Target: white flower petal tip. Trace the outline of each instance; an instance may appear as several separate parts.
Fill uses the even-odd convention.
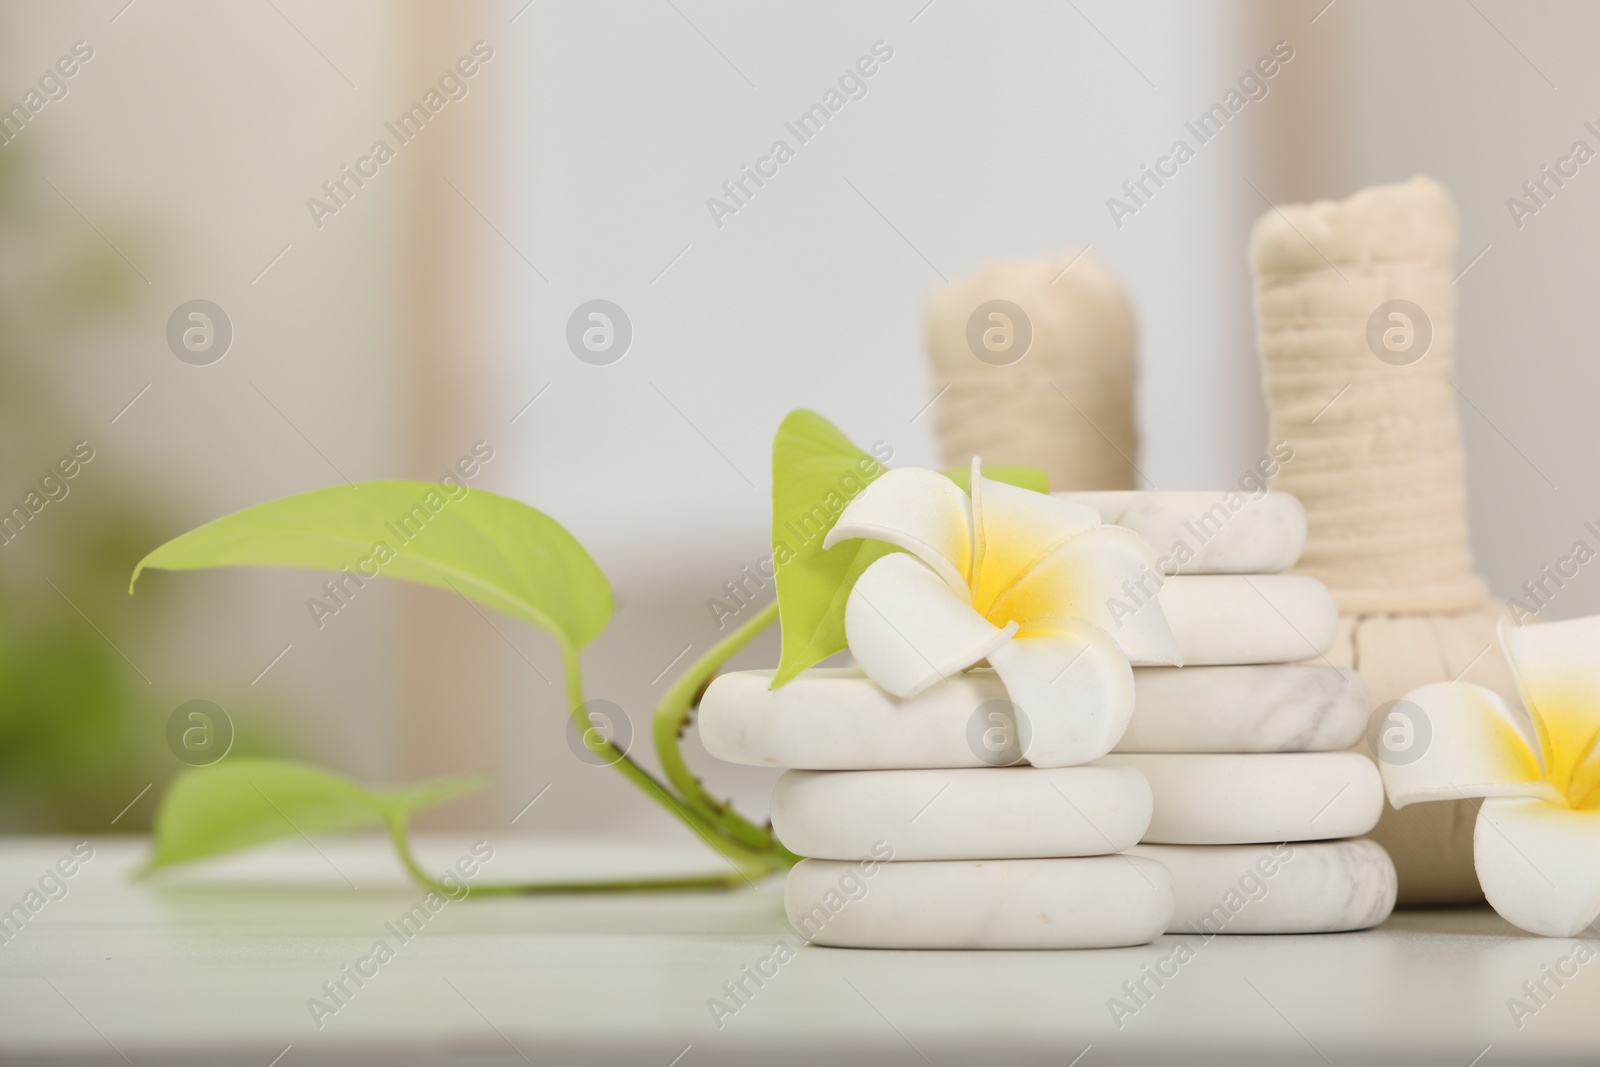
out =
[[[1103,526],[1090,533],[1091,537],[1114,538],[1121,549],[1118,564],[1120,571],[1112,580],[1120,579],[1118,589],[1122,596],[1121,607],[1115,607],[1113,597],[1107,597],[1107,613],[1114,616],[1114,630],[1107,631],[1135,666],[1183,666],[1183,656],[1157,595],[1165,581],[1151,547],[1139,534],[1118,526]]]
[[[978,663],[1010,640],[1017,627],[997,627],[982,617],[930,568],[906,553],[893,553],[874,562],[861,574],[846,603],[845,626],[848,645],[859,666],[876,684],[897,697],[911,698],[936,683]]]
[[[1134,687],[1132,669],[1115,644],[1095,626],[1078,620],[1066,620],[1056,627],[1022,634],[991,652],[987,658],[1007,690],[1024,759],[1035,767],[1065,767],[1091,762],[1110,752],[1124,734],[1133,713]]]
[[[907,550],[935,570],[952,588],[965,588],[973,551],[971,501],[953,481],[938,472],[919,468],[897,468],[883,473],[847,504],[822,544],[825,550],[846,539],[867,538],[885,542]]]
[[[1513,796],[1560,801],[1561,793],[1543,779],[1532,727],[1527,715],[1490,690],[1468,683],[1436,683],[1413,690],[1402,699],[1379,708],[1372,725],[1372,743],[1390,803],[1397,808],[1424,801]]]
[[[1573,937],[1586,930],[1600,937],[1592,928],[1600,914],[1600,811],[1573,809],[1533,799],[1499,798],[1486,800],[1480,810],[1474,836],[1475,866],[1487,899],[1501,917],[1529,933],[1555,937]]]

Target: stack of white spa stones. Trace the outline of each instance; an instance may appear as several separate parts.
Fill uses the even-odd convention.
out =
[[[1358,750],[1371,712],[1366,686],[1355,671],[1331,665],[1325,657],[1338,637],[1337,607],[1327,588],[1313,577],[1281,573],[1296,564],[1306,538],[1305,512],[1291,494],[1108,491],[1064,495],[1100,510],[1102,521],[1134,529],[1166,558],[1160,603],[1182,654],[1183,667],[1136,667],[1134,712],[1123,738],[1101,764],[1140,770],[1151,784],[1155,815],[1132,855],[1158,860],[1169,870],[1178,896],[1170,933],[1289,934],[1360,930],[1383,922],[1394,908],[1398,884],[1392,860],[1379,844],[1359,837],[1374,828],[1385,804],[1381,777],[1370,757]]]
[[[1316,579],[1287,573],[1305,544],[1305,515],[1295,498],[1279,493],[1118,491],[1061,494],[1144,536],[1170,574],[1157,594],[1185,667],[1136,667],[1132,721],[1112,753],[1082,766],[1036,767],[1026,763],[1027,727],[991,670],[970,670],[907,700],[897,699],[853,669],[814,669],[773,691],[770,671],[735,672],[716,679],[701,702],[701,734],[709,753],[732,763],[786,768],[771,801],[774,829],[787,847],[806,858],[790,874],[784,896],[790,921],[814,943],[841,947],[975,949],[1114,947],[1147,943],[1162,933],[1310,933],[1363,929],[1386,919],[1396,899],[1395,869],[1382,847],[1358,837],[1375,826],[1383,805],[1382,780],[1368,757],[1353,750],[1368,725],[1368,696],[1358,675],[1323,660],[1337,638],[1337,608]]]
[[[1175,903],[1172,881],[1159,861],[1121,854],[1138,842],[1152,819],[1151,788],[1136,769],[1107,766],[1036,767],[1020,763],[1021,749],[1004,689],[989,670],[969,670],[906,700],[893,697],[855,670],[812,669],[773,692],[770,671],[738,672],[715,679],[701,703],[701,735],[709,752],[730,762],[790,768],[776,784],[771,807],[774,830],[784,845],[807,858],[790,870],[784,897],[791,927],[814,944],[861,948],[994,949],[1114,947],[1149,943],[1169,926]]]

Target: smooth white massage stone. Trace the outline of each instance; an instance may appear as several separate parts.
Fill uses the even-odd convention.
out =
[[[1138,845],[1129,852],[1163,863],[1172,877],[1177,906],[1167,932],[1177,934],[1304,934],[1368,929],[1386,920],[1396,902],[1397,882],[1394,865],[1384,848],[1367,838],[1335,841],[1265,845]]]
[[[1053,494],[1097,509],[1105,523],[1129,528],[1144,537],[1155,551],[1164,574],[1267,574],[1286,570],[1298,560],[1305,543],[1307,529],[1305,511],[1296,497],[1282,492],[1266,492],[1263,485],[1254,491],[1106,491],[1068,492]]]
[[[855,861],[874,855],[874,848],[890,847],[897,861],[1036,858],[1095,856],[1121,852],[1139,841],[1150,822],[1151,789],[1138,772],[1128,768],[1089,765],[1069,768],[991,767],[948,770],[789,771],[778,780],[771,802],[771,817],[776,835],[789,850],[806,857]]]
[[[1160,587],[1158,599],[1186,666],[1285,663],[1322,657],[1332,648],[1337,634],[1338,610],[1326,585],[1307,575],[1181,575],[1169,578]],[[1140,610],[1143,602],[1136,589],[1126,597],[1128,610]]]
[[[1128,728],[1115,752],[1220,753],[1335,751],[1352,747],[1361,739],[1370,718],[1370,697],[1361,676],[1353,670],[1334,666],[1290,664],[1284,665],[1137,668],[1134,673],[1136,691],[1134,711]]]
[[[785,889],[785,909],[793,931],[813,944],[849,948],[914,949],[1054,949],[1118,947],[1146,944],[1166,930],[1175,906],[1170,876],[1159,863],[1140,857],[1120,855],[1084,858],[860,863],[807,859],[790,870]]]
[[[1023,762],[1014,711],[996,674],[982,669],[961,674],[907,701],[890,696],[855,669],[811,669],[776,691],[770,689],[772,670],[731,672],[714,679],[699,707],[699,731],[708,753],[726,762],[767,767],[837,770],[1007,766]],[[1116,751],[1219,751],[1330,750],[1355,744],[1367,722],[1366,694],[1358,676],[1344,669],[1307,665],[1271,665],[1250,667],[1135,668],[1135,704],[1131,725]]]
[[[698,717],[701,740],[710,755],[727,762],[759,766],[831,770],[1006,766],[1022,758],[1005,689],[991,670],[960,674],[906,701],[890,695],[854,669],[818,668],[806,671],[777,690],[770,689],[773,670],[734,671],[715,678],[701,700]]]
[[[1078,735],[1084,721],[1125,723],[1132,712],[1132,689],[1124,683],[1108,693],[1095,670],[1060,680],[1057,699],[1034,716],[1014,706],[994,671],[984,668],[949,678],[909,700],[897,698],[875,686],[856,670],[812,670],[775,691],[770,689],[772,671],[738,672],[715,679],[702,699],[700,713],[702,740],[710,754],[730,762],[808,769],[868,769],[1007,766],[1026,760],[1033,765],[1058,767],[1084,764],[1110,751],[1118,736],[1108,728],[1086,743]]]
[[[1120,754],[1104,757],[1101,764],[1131,767],[1145,773],[1154,797],[1154,812],[1143,842],[1167,844],[1241,844],[1324,840],[1362,835],[1375,827],[1385,801],[1381,779],[1373,760],[1355,751],[1257,754]]]

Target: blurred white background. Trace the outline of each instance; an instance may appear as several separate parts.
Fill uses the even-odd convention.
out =
[[[61,325],[70,343],[39,365],[66,388],[72,414],[0,461],[0,500],[18,497],[56,455],[88,437],[102,456],[74,492],[129,488],[156,507],[158,540],[251,502],[352,479],[437,476],[481,439],[495,450],[478,483],[546,509],[586,543],[613,581],[621,610],[586,658],[588,692],[626,708],[645,742],[650,707],[678,670],[719,636],[705,602],[767,548],[769,439],[786,410],[813,407],[860,442],[891,441],[898,463],[935,464],[920,316],[929,289],[992,260],[1054,256],[1088,246],[1124,282],[1140,316],[1142,470],[1162,489],[1233,483],[1267,443],[1245,250],[1251,223],[1272,203],[1345,196],[1364,185],[1429,173],[1454,190],[1463,213],[1462,276],[1458,356],[1476,552],[1496,594],[1508,595],[1598,519],[1586,294],[1594,287],[1600,178],[1583,171],[1519,230],[1505,201],[1600,120],[1600,80],[1586,54],[1600,27],[1592,4],[1362,2],[1143,4],[955,1],[757,6],[701,0],[463,4],[114,1],[68,5],[4,4],[4,103],[16,100],[78,39],[95,55],[0,156],[26,154],[25,192],[57,238],[110,245],[136,297],[125,312]],[[503,826],[546,786],[518,830],[677,830],[612,772],[581,764],[564,744],[558,660],[544,635],[430,590],[371,588],[319,631],[306,607],[322,576],[299,572],[220,572],[143,578],[135,623],[114,637],[151,737],[148,778],[177,769],[158,739],[173,706],[203,696],[233,713],[241,735],[379,782],[493,767],[497,786],[438,819]],[[1221,134],[1119,229],[1105,203],[1280,40],[1295,57]],[[719,228],[705,203],[880,40],[894,55],[815,139]],[[453,101],[319,229],[306,205],[479,40],[494,52]],[[178,362],[163,339],[171,310],[194,297],[218,302],[237,331],[228,357],[207,368]],[[569,314],[589,299],[613,300],[632,320],[633,343],[620,363],[591,367],[564,340]],[[761,812],[768,778],[700,759],[713,784]],[[1600,610],[1600,577],[1584,572],[1550,610],[1559,618]],[[41,540],[80,518],[71,497],[35,523]],[[777,636],[769,633],[735,663],[774,662]],[[12,273],[51,252],[49,241],[9,253]]]

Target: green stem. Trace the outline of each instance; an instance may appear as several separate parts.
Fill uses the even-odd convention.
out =
[[[776,857],[769,857],[765,863],[719,873],[634,879],[529,883],[495,883],[469,886],[467,895],[547,895],[569,893],[614,893],[709,889],[734,889],[753,883],[760,878],[787,865],[775,861]],[[388,830],[403,866],[417,883],[443,896],[455,897],[461,894],[460,886],[452,888],[430,876],[416,860],[411,850],[404,817],[395,815],[387,820]]]
[[[610,764],[648,796],[689,826],[711,847],[738,865],[760,860],[766,850],[728,837],[715,823],[697,811],[688,808],[663,784],[610,741],[598,737],[584,709],[580,657],[576,648],[562,642],[566,694],[573,723],[585,747]]]
[[[612,880],[533,883],[500,883],[470,887],[470,894],[503,895],[650,891],[737,888],[794,865],[800,858],[782,846],[767,827],[757,826],[708,793],[687,766],[678,744],[701,688],[727,660],[778,617],[777,604],[772,603],[694,662],[669,689],[655,710],[652,724],[653,740],[669,782],[679,790],[675,793],[608,740],[598,736],[585,710],[579,649],[562,640],[565,692],[571,718],[584,746],[615,768],[643,792],[681,820],[733,866],[731,870],[712,874]],[[387,827],[402,864],[416,882],[447,897],[456,893],[422,869],[411,852],[403,814],[387,818]]]
[[[655,709],[652,726],[654,747],[668,780],[692,810],[731,839],[763,852],[774,852],[791,865],[799,860],[774,838],[769,828],[755,825],[732,809],[730,805],[709,793],[687,765],[680,747],[681,737],[689,722],[696,699],[705,685],[729,659],[778,618],[778,604],[772,602],[696,660],[671,686]]]

